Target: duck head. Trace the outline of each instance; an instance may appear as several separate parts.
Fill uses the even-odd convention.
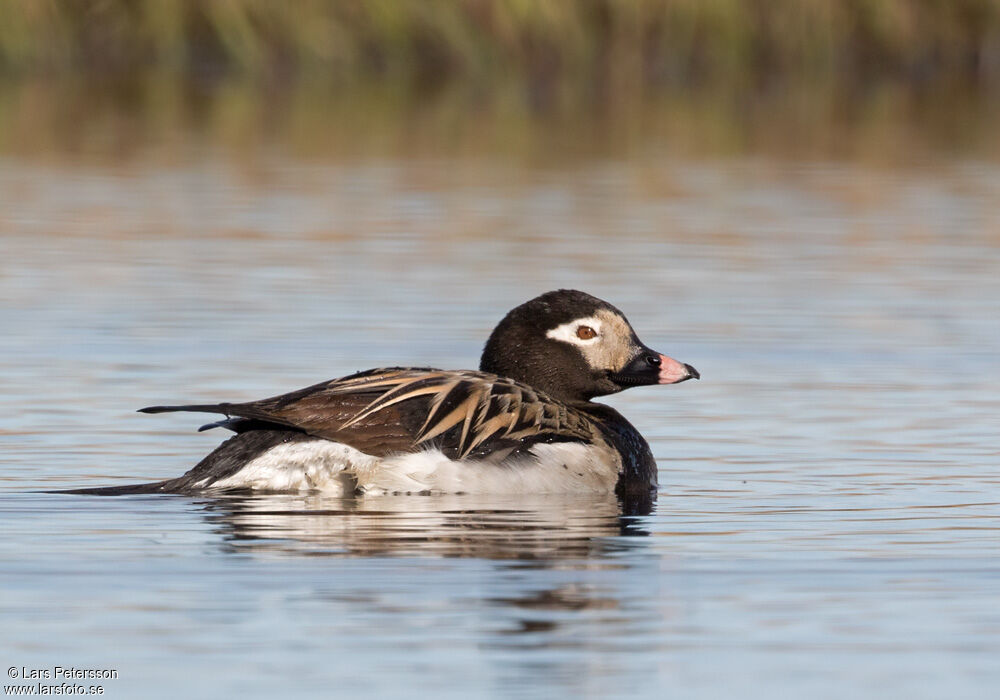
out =
[[[485,346],[480,365],[481,370],[520,381],[563,401],[586,401],[598,396],[612,394],[634,386],[677,383],[701,376],[694,368],[651,349],[641,342],[624,315],[612,305],[588,294],[574,290],[558,290],[541,295],[511,310],[492,332]]]

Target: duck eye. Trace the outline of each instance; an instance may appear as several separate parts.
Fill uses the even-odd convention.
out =
[[[582,325],[577,327],[576,331],[576,335],[579,339],[584,340],[594,339],[597,335],[596,331],[592,327],[584,325]]]

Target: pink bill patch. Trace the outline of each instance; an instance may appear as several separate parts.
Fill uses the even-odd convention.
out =
[[[683,380],[689,378],[690,374],[685,365],[667,356],[661,354],[659,357],[661,362],[660,367],[658,384],[672,384]]]

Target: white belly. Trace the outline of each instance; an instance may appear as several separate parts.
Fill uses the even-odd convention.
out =
[[[208,488],[248,488],[272,491],[318,491],[335,496],[345,496],[357,493],[463,493],[484,494],[607,493],[613,491],[618,479],[619,461],[611,450],[577,443],[538,444],[531,449],[531,454],[500,464],[483,461],[453,461],[437,450],[377,458],[342,444],[323,440],[278,445],[250,461],[234,475],[204,486]]]

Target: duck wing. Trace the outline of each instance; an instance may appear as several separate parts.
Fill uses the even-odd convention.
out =
[[[586,442],[600,435],[590,418],[580,411],[556,401],[522,383],[481,372],[398,367],[372,370],[325,382],[290,393],[254,402],[175,406],[157,406],[140,409],[147,413],[178,411],[212,412],[227,415],[227,419],[214,424],[242,432],[280,427],[339,442],[378,457],[435,447],[452,459],[483,459],[498,460],[521,453],[540,442]]]

